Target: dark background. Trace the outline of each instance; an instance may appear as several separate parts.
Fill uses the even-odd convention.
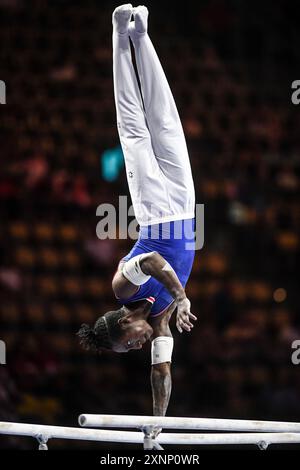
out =
[[[199,318],[192,334],[179,334],[172,323],[175,342],[173,357],[173,389],[168,415],[179,416],[249,418],[300,421],[300,367],[291,363],[291,341],[300,339],[299,284],[296,269],[299,263],[299,220],[300,108],[291,103],[291,83],[300,77],[300,21],[296,1],[201,0],[197,2],[147,2],[150,11],[149,32],[170,82],[185,130],[195,182],[197,202],[205,204],[205,247],[197,253],[187,293]],[[0,337],[7,344],[7,366],[0,366],[0,420],[76,426],[79,413],[152,414],[150,381],[150,347],[123,355],[105,353],[100,358],[80,349],[75,333],[83,321],[92,322],[102,313],[116,307],[111,288],[111,280],[119,259],[129,251],[133,241],[97,240],[95,230],[97,222],[96,207],[103,202],[117,204],[119,195],[128,194],[125,172],[121,171],[115,182],[105,181],[101,170],[101,154],[118,146],[112,82],[111,14],[118,2],[0,0],[0,77],[7,85],[7,104],[0,107]],[[0,448],[30,449],[36,447],[33,439],[0,437]],[[51,448],[99,448],[98,444],[70,441],[52,441]]]

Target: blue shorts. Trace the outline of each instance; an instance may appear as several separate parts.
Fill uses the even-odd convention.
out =
[[[139,238],[129,253],[121,261],[126,261],[139,254],[156,251],[169,263],[175,271],[183,287],[186,285],[192,268],[195,252],[195,236],[194,229],[195,219],[181,220],[140,227]],[[148,300],[153,304],[151,310],[150,317],[157,316],[164,312],[169,305],[175,300],[163,285],[152,276],[146,283],[140,286],[135,294],[129,298],[125,299],[117,299],[121,304],[126,305],[141,300]]]

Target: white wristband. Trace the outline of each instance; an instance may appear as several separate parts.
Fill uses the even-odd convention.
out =
[[[174,341],[172,337],[162,336],[156,338],[152,341],[151,348],[151,353],[152,365],[158,364],[166,362],[171,362]]]

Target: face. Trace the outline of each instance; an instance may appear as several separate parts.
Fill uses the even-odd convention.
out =
[[[137,320],[129,322],[125,321],[120,322],[122,329],[123,333],[119,340],[114,345],[112,349],[116,352],[127,352],[132,349],[141,349],[144,343],[152,337],[153,330],[149,324],[144,320]]]

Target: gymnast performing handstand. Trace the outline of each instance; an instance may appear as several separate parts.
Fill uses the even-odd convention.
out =
[[[151,379],[154,415],[165,415],[171,392],[171,363],[173,340],[169,325],[172,313],[177,309],[176,326],[181,334],[184,330],[190,332],[193,327],[192,320],[198,319],[190,312],[190,303],[184,290],[193,265],[195,249],[194,242],[194,208],[195,204],[194,187],[187,147],[181,123],[173,97],[163,70],[147,31],[148,11],[143,5],[134,9],[130,3],[116,8],[113,14],[113,63],[114,89],[118,130],[124,156],[128,183],[136,218],[140,227],[139,238],[129,253],[119,263],[117,271],[112,280],[112,289],[121,306],[118,310],[107,312],[98,318],[94,326],[82,325],[78,333],[82,345],[88,349],[99,351],[107,349],[120,353],[141,349],[145,341],[151,341]],[[138,75],[141,87],[140,91],[131,56],[130,39],[133,43]]]

